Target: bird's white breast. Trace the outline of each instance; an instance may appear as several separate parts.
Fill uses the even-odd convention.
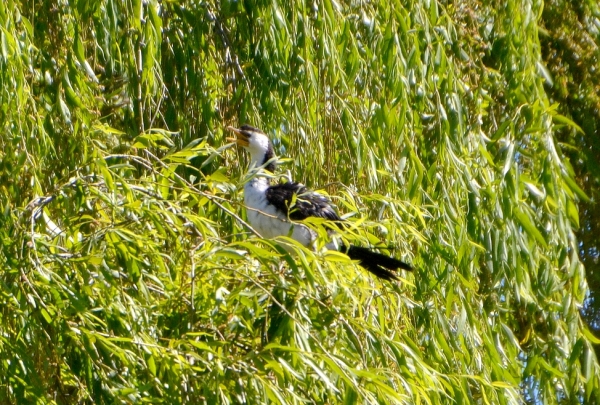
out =
[[[309,246],[314,241],[315,237],[314,233],[306,226],[296,223],[290,222],[284,213],[277,210],[275,206],[270,205],[266,197],[266,191],[269,186],[267,178],[256,177],[247,183],[244,188],[244,199],[246,207],[248,220],[253,228],[265,238],[273,238],[279,236],[288,236],[305,246]]]

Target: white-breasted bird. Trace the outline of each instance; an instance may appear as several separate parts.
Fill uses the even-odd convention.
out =
[[[272,143],[266,134],[259,129],[248,125],[244,125],[239,128],[227,127],[236,134],[236,138],[227,138],[246,149],[250,154],[250,170],[257,170],[244,187],[244,200],[250,225],[264,238],[273,238],[279,236],[288,236],[307,247],[312,247],[317,236],[316,232],[301,222],[309,217],[318,217],[334,222],[339,226],[343,221],[327,198],[306,188],[302,183],[289,182],[270,185],[270,176],[264,171],[275,172],[276,163]],[[334,243],[328,243],[327,248],[336,248],[348,255],[350,259],[358,261],[360,265],[381,279],[394,280],[398,277],[394,272],[399,269],[413,270],[409,264],[394,258],[363,247]]]

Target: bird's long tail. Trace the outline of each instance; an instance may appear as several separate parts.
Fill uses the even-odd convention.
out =
[[[350,259],[358,261],[361,266],[379,278],[390,281],[399,279],[398,278],[394,271],[400,269],[411,271],[414,269],[409,264],[394,258],[374,251],[367,248],[352,245],[348,246],[342,246],[342,252],[346,253]]]

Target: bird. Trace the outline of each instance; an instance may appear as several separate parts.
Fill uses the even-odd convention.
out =
[[[263,131],[245,123],[239,128],[228,125],[227,129],[235,133],[235,138],[227,138],[228,142],[233,142],[245,149],[250,155],[250,180],[244,184],[244,203],[250,225],[263,237],[268,239],[280,236],[289,236],[304,246],[312,249],[318,233],[302,222],[308,218],[321,218],[340,228],[344,222],[328,198],[309,189],[302,183],[291,181],[271,185],[271,179],[276,169],[276,158],[271,140]],[[402,261],[365,247],[341,243],[334,237],[332,241],[325,246],[329,249],[336,249],[345,254],[352,260],[358,261],[359,265],[381,279],[389,281],[398,280],[396,272],[400,269],[409,271],[413,270],[412,266]],[[335,227],[331,226],[328,233],[332,234]]]

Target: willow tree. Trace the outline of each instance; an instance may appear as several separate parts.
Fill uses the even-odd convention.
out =
[[[591,345],[599,341],[583,326],[578,310],[588,290],[573,231],[578,225],[578,202],[587,198],[573,179],[571,166],[553,135],[558,128],[579,128],[548,101],[543,85],[550,77],[541,60],[537,22],[543,3],[512,0],[489,6],[467,1],[447,6],[436,1],[378,2],[175,2],[101,0],[36,4],[8,1],[0,11],[1,208],[2,305],[0,309],[1,402],[74,403],[148,402],[153,403],[301,403],[594,403],[600,395],[598,363]],[[351,225],[343,237],[384,248],[416,266],[397,283],[380,283],[340,254],[309,251],[286,239],[262,241],[246,226],[241,195],[245,158],[225,143],[224,127],[245,122],[261,127],[274,138],[278,154],[289,157],[280,168],[313,188],[327,191]]]

